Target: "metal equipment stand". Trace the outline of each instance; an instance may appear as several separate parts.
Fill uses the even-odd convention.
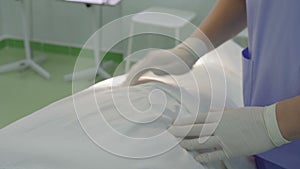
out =
[[[20,4],[20,10],[22,13],[22,22],[23,26],[24,40],[25,52],[26,58],[23,60],[22,60],[12,63],[0,66],[0,73],[8,72],[22,68],[29,67],[31,68],[45,78],[48,79],[50,78],[50,74],[36,63],[39,62],[46,60],[46,58],[45,56],[32,58],[32,52],[30,44],[30,26],[29,21],[30,21],[28,13],[26,11],[26,6],[24,2],[24,0],[17,0]]]
[[[87,78],[94,78],[93,75],[99,75],[105,78],[110,78],[111,76],[100,66],[100,62],[101,62],[99,59],[101,55],[100,46],[101,48],[101,41],[99,37],[94,37],[93,52],[94,53],[95,67],[93,68],[87,69],[82,71],[76,72],[73,74],[68,74],[64,76],[65,81],[78,80],[78,79]],[[99,17],[96,6],[98,4],[89,4],[85,3],[86,7],[89,9],[90,9],[91,23],[93,30],[96,31],[99,29],[100,25],[102,26],[102,20],[103,12],[101,4],[100,6],[100,20]],[[98,35],[98,33],[95,34]]]

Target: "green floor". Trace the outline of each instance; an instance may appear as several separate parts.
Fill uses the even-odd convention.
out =
[[[46,80],[30,69],[26,69],[14,71],[8,73],[0,74],[0,128],[1,128],[47,105],[71,94],[71,82],[65,82],[62,75],[72,72],[74,64],[76,60],[76,56],[61,54],[38,52],[34,52],[34,56],[42,55],[46,55],[48,58],[46,62],[39,64],[44,68],[51,73],[51,80]],[[6,48],[0,49],[0,65],[13,62],[24,58],[24,50],[21,48],[4,47]],[[117,64],[114,64],[107,69],[112,73]],[[103,79],[97,78],[98,82]]]

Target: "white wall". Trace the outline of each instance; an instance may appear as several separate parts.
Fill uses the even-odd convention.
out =
[[[32,39],[37,41],[71,45],[74,46],[82,46],[93,33],[92,29],[90,25],[90,20],[87,9],[84,5],[63,2],[59,0],[25,0],[28,6],[32,8],[31,13],[32,19],[31,23],[32,27]],[[114,7],[104,7],[104,23],[109,22],[121,16],[136,13],[152,6],[161,6],[189,10],[196,12],[198,16],[194,23],[199,24],[201,20],[205,17],[216,0],[140,0],[123,0],[121,5]],[[22,38],[21,15],[18,5],[19,2],[12,0],[0,0],[1,3],[0,8],[2,19],[0,31],[3,29],[4,34],[9,37]]]
[[[124,0],[123,7],[124,14],[130,14],[139,12],[146,8],[154,6],[158,6],[170,8],[186,10],[195,12],[197,15],[196,19],[197,18],[194,22],[194,24],[199,24],[202,20],[207,14],[213,6],[213,4],[217,1],[215,0]]]

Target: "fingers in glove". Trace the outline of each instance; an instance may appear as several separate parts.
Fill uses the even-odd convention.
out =
[[[171,74],[167,71],[166,71],[159,69],[154,69],[152,70],[151,70],[155,75],[162,76],[170,75]]]
[[[216,150],[216,151],[204,153],[200,154],[196,156],[195,155],[195,160],[199,162],[204,164],[206,163],[222,160],[226,159],[226,155],[224,151],[220,150]]]
[[[184,138],[187,137],[200,137],[211,136],[214,132],[217,127],[218,127],[218,123],[208,123],[206,124],[194,124],[182,126],[171,126],[168,130],[170,133],[176,137]]]
[[[162,70],[159,70],[151,71],[155,74],[161,76],[173,74],[171,75],[181,75],[190,71],[191,69],[188,65],[183,62],[179,60],[178,59],[178,64],[177,62],[169,63],[171,64],[166,64],[162,67],[159,68]],[[174,59],[176,59],[175,57]]]
[[[199,136],[201,131],[203,127],[203,124],[191,124],[193,125],[177,126],[171,126],[168,130],[170,133],[176,137],[182,137],[180,138],[191,137],[195,137]]]
[[[179,119],[176,119],[174,123],[175,126],[181,126],[197,123],[203,123],[205,122],[208,115],[208,113],[198,113],[197,115],[193,116],[184,117]]]
[[[181,125],[185,125],[197,123],[201,124],[202,123],[214,123],[219,122],[222,117],[222,112],[218,111],[214,112],[202,113],[199,113],[194,116],[190,116],[178,119],[175,120],[174,125],[178,126]]]
[[[208,137],[203,137],[195,139],[185,139],[182,141],[181,141],[180,145],[184,148],[188,150],[200,150],[213,149],[215,148],[220,149],[221,147],[221,143],[219,139],[215,136],[210,136]]]
[[[136,85],[138,82],[140,77],[142,76],[150,70],[151,69],[147,69],[139,70],[134,67],[133,68],[133,69],[129,71],[128,75],[125,82],[124,83],[125,87],[126,86]]]

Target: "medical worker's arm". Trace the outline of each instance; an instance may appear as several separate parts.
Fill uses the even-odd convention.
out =
[[[300,138],[300,96],[298,96],[281,102],[277,104],[277,114],[278,124],[281,132],[284,137],[289,140],[294,140]]]
[[[128,73],[127,79],[125,83],[127,85],[132,84],[136,84],[139,78],[146,72],[151,71],[156,74],[161,75],[171,74],[178,75],[183,74],[189,72],[197,60],[215,47],[218,46],[238,33],[246,27],[246,7],[245,0],[219,0],[215,6],[203,22],[199,26],[200,31],[196,30],[191,36],[182,43],[172,49],[166,50],[158,50],[151,52],[145,57],[140,61],[134,65]],[[209,43],[206,37],[208,37]]]
[[[229,109],[222,111],[218,111],[206,113],[199,113],[197,117],[188,117],[177,120],[169,130],[174,136],[184,138],[180,145],[188,150],[196,150],[201,152],[194,158],[198,161],[204,163],[210,162],[216,160],[228,159],[229,158],[246,155],[254,155],[282,145],[287,143],[290,141],[300,138],[300,96],[299,96],[265,107],[248,107],[233,109]],[[213,151],[207,151],[207,149],[211,149]]]
[[[199,28],[208,38],[214,46],[215,47],[217,47],[226,41],[230,39],[240,32],[245,28],[247,24],[246,1],[247,0],[219,0],[216,4],[211,12],[199,26]],[[197,37],[201,38],[201,35],[197,34],[200,33],[196,31],[192,36],[193,37]]]

